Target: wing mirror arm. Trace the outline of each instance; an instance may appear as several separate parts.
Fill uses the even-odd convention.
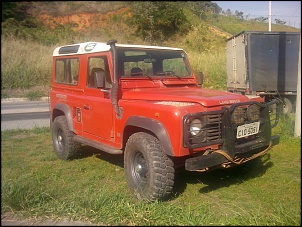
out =
[[[110,90],[105,89],[101,89],[99,90],[106,93],[110,93],[112,91]]]
[[[197,78],[197,82],[199,86],[200,84],[200,88],[202,86],[204,81],[204,77],[203,72],[199,72]]]

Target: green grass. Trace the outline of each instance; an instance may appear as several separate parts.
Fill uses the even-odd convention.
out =
[[[123,170],[123,157],[119,155],[112,155],[84,146],[80,158],[72,161],[63,161],[58,159],[53,152],[50,129],[46,127],[32,130],[9,130],[1,132],[1,213],[12,211],[26,217],[40,217],[67,218],[73,220],[89,221],[94,224],[119,225],[264,225],[301,226],[301,140],[292,136],[293,115],[290,116],[281,116],[279,125],[274,129],[274,133],[281,135],[280,144],[274,147],[268,154],[237,167],[233,168],[203,173],[191,172],[183,172],[177,177],[173,194],[171,200],[163,202],[145,203],[134,200],[128,189]]]
[[[1,37],[2,38],[1,43],[1,90],[8,89],[30,89],[35,86],[50,86],[52,65],[52,53],[55,47],[54,46],[50,47],[44,46],[30,41],[26,41],[18,39],[11,37]]]
[[[227,16],[214,14],[214,15],[209,16],[209,18],[208,22],[218,27],[224,31],[234,35],[246,30],[259,31],[268,31],[269,24],[266,22],[258,22],[254,20],[250,19],[246,20],[239,19],[235,17],[231,16]],[[289,26],[272,23],[271,26],[271,31],[274,32],[280,31],[281,32],[300,32],[300,29],[299,29]]]
[[[40,90],[34,91],[31,90],[27,92],[26,95],[25,95],[28,100],[33,101],[40,100],[41,98],[42,97],[47,95],[45,94],[49,94],[44,91]]]

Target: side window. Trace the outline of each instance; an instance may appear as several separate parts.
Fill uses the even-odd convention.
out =
[[[100,71],[105,72],[106,78],[105,86],[106,88],[110,88],[112,87],[112,83],[111,81],[109,68],[107,58],[106,56],[100,56],[96,57],[91,57],[88,59],[88,63],[87,82],[87,87],[96,87],[95,84],[94,77],[94,73]]]
[[[76,85],[78,84],[79,66],[79,59],[77,58],[72,58],[68,59],[64,58],[65,59],[57,59],[56,62],[56,70],[55,79],[56,83],[60,83],[72,85]]]

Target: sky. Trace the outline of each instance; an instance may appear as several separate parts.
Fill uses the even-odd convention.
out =
[[[301,29],[301,1],[271,1],[271,11],[272,19],[271,21],[273,25],[275,23],[275,19],[279,19],[286,22],[285,26],[286,25]],[[269,1],[212,1],[210,2],[215,3],[221,8],[225,11],[228,9],[230,9],[234,15],[236,10],[243,13],[243,17],[249,15],[249,19],[251,19],[262,16],[267,18],[269,14]]]

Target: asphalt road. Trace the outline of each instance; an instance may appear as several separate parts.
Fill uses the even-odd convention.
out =
[[[31,129],[37,127],[49,127],[50,125],[49,117],[50,117],[49,107],[49,103],[45,97],[43,101],[27,101],[22,99],[4,100],[1,101],[1,131],[11,129]]]

